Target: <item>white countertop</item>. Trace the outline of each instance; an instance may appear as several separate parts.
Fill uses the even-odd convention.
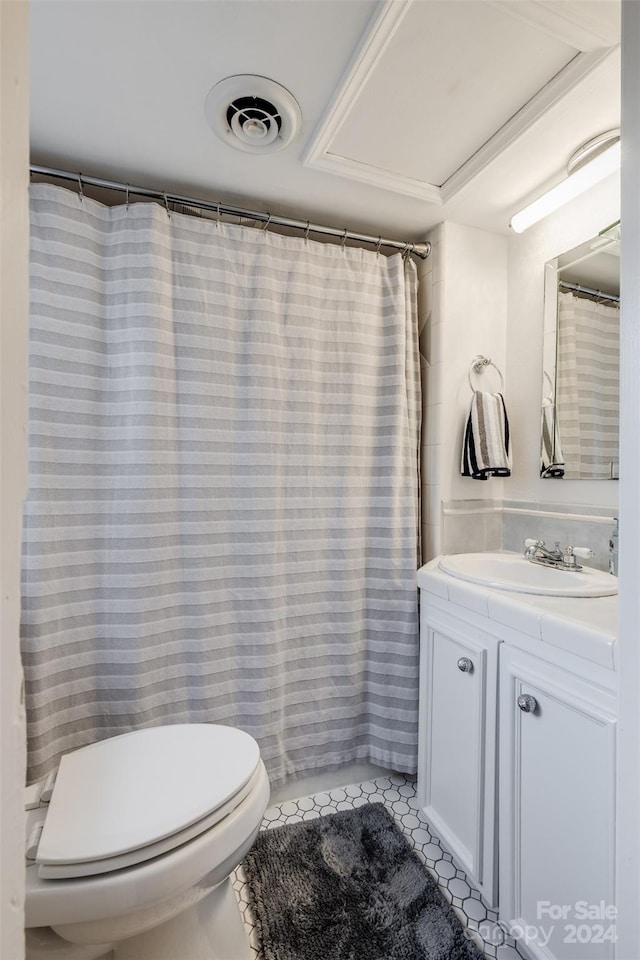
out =
[[[586,598],[553,597],[509,592],[457,579],[439,570],[439,556],[417,571],[417,582],[420,589],[524,634],[610,669],[615,670],[615,645],[617,633],[617,596]]]

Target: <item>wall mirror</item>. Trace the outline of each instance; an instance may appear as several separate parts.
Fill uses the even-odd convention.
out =
[[[618,222],[606,228],[597,236],[564,253],[545,264],[544,329],[540,476],[551,479],[617,479],[619,474],[618,434],[619,430],[619,268],[620,226]]]

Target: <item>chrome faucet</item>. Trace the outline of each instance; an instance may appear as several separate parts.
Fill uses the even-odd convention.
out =
[[[582,566],[578,564],[576,558],[591,558],[596,554],[589,548],[568,546],[562,549],[559,542],[555,542],[555,547],[551,550],[546,547],[544,540],[526,539],[524,543],[524,557],[532,563],[573,571],[582,571]]]

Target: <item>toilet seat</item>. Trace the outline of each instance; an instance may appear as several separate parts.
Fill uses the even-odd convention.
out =
[[[174,848],[164,855],[145,860],[126,869],[114,870],[95,876],[48,880],[40,877],[38,865],[34,863],[26,869],[25,927],[53,927],[65,940],[87,943],[118,941],[156,925],[167,917],[166,904],[186,898],[191,900],[222,882],[245,856],[259,830],[269,799],[270,787],[264,764],[259,761],[255,786],[237,806],[214,826],[193,839]],[[151,921],[142,927],[136,924],[140,915]]]
[[[197,837],[227,817],[251,792],[258,782],[260,771],[256,770],[254,774],[244,787],[225,804],[214,811],[208,816],[187,828],[160,841],[108,858],[92,861],[58,864],[43,862],[38,859],[38,876],[46,880],[81,878],[88,878],[139,864],[166,853],[179,846]]]
[[[63,756],[37,851],[38,876],[50,880],[88,877],[111,872],[155,858],[193,839],[229,815],[255,787],[260,759],[258,746],[248,734],[234,728],[211,724],[179,724],[146,729],[98,742]]]

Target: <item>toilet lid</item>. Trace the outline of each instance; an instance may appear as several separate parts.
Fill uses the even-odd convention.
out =
[[[149,845],[184,830],[230,801],[245,786],[256,770],[260,759],[258,744],[248,734],[231,727],[209,724],[184,724],[155,727],[101,741],[63,756],[60,765],[38,849],[37,862],[41,864],[85,863],[112,857]]]

